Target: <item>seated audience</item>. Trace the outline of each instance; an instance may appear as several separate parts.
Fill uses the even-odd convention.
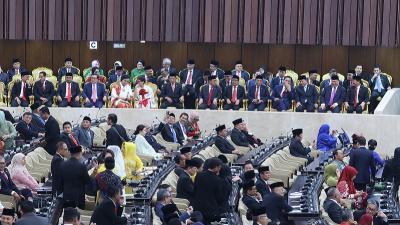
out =
[[[257,75],[255,79],[255,85],[249,87],[248,96],[248,100],[249,104],[248,107],[248,111],[253,111],[257,108],[257,111],[264,111],[267,105],[268,101],[269,97],[270,99],[269,92],[267,86],[263,84],[263,79],[262,75]]]
[[[158,216],[163,223],[168,224],[168,223],[171,218],[172,217],[176,217],[170,214],[174,214],[179,211],[176,206],[172,201],[172,197],[170,192],[166,189],[160,189],[157,193],[157,199],[155,207],[155,212],[156,216]],[[180,213],[180,216],[175,215],[178,217],[180,221],[185,221],[190,218],[190,213],[194,213],[192,207],[189,207],[187,211]]]
[[[310,69],[308,73],[309,73],[309,83],[314,85],[318,87],[320,86],[320,81],[318,79],[318,70],[314,69]]]
[[[188,59],[186,64],[186,68],[180,71],[179,73],[180,81],[182,85],[184,100],[184,108],[187,109],[195,109],[196,94],[194,85],[201,76],[202,72],[196,67],[195,66],[195,61],[192,59]]]
[[[355,202],[355,207],[358,209],[365,208],[368,195],[366,192],[361,192],[356,190],[354,183],[354,181],[358,172],[357,171],[354,167],[350,166],[346,166],[342,172],[341,172],[337,185],[337,187],[343,199],[353,199]]]
[[[216,77],[221,81],[224,77],[224,71],[222,69],[218,68],[219,64],[220,63],[216,60],[211,60],[210,63],[209,69],[210,75],[214,76],[218,76]]]
[[[387,76],[382,74],[381,71],[380,67],[376,64],[373,69],[373,73],[374,73],[370,81],[369,82],[371,91],[372,91],[370,99],[369,113],[373,113],[379,102],[381,98],[383,98],[387,91],[391,89],[391,84]]]
[[[179,119],[174,125],[177,132],[177,134],[179,137],[179,139],[186,140],[188,139],[187,132],[188,134],[188,114],[184,112],[185,113],[181,113]]]
[[[105,171],[103,171],[99,173],[97,173],[96,178],[96,182],[98,189],[100,192],[100,196],[101,200],[112,197],[108,191],[110,190],[110,187],[114,187],[118,189],[120,193],[122,193],[123,187],[120,177],[118,175],[114,174],[112,170],[115,168],[115,161],[113,157],[108,157],[104,158]]]
[[[104,75],[104,71],[101,67],[100,69],[100,64],[99,60],[96,59],[91,62],[91,67],[89,67],[86,71],[86,68],[83,74],[83,77],[86,81],[87,76],[88,78],[92,72],[92,71],[97,69],[99,71],[98,74],[99,75],[104,76],[105,74]]]
[[[34,83],[33,90],[34,102],[40,105],[44,105],[48,107],[51,107],[53,103],[53,98],[55,95],[55,88],[52,82],[46,80],[46,76],[47,76],[46,72],[42,71],[39,74],[39,80]]]
[[[239,76],[235,75],[233,75],[232,80],[232,85],[229,86],[225,88],[225,91],[223,96],[224,100],[224,110],[239,110],[243,105],[243,100],[245,96],[245,90],[243,86],[239,85]]]
[[[110,127],[111,128],[106,131],[106,146],[115,145],[119,147],[119,148],[123,148],[122,147],[123,142],[129,141],[130,139],[127,135],[126,129],[121,125],[117,123],[118,119],[117,115],[113,114],[109,114],[107,119],[107,123]]]
[[[372,199],[369,199],[368,202],[366,210],[366,212],[360,219],[359,224],[365,225],[369,224],[368,225],[372,224],[375,225],[388,225],[388,218],[383,212],[379,210],[379,204],[376,200]]]
[[[366,73],[368,72],[363,71],[363,66],[361,65],[356,65],[354,73],[355,76],[361,76],[362,79],[368,82],[369,82],[371,77],[370,74]]]
[[[352,87],[354,86],[354,81],[353,83],[355,71],[353,70],[349,70],[347,74],[346,80],[343,82],[343,86],[345,89],[346,90],[347,90]]]
[[[266,208],[266,213],[268,217],[272,222],[272,223],[279,224],[289,224],[288,218],[287,215],[291,210],[292,212],[292,207],[288,205],[284,198],[286,191],[283,182],[277,182],[270,185],[271,190],[272,190],[271,194],[269,194],[265,195],[263,199],[263,203]]]
[[[332,163],[336,164],[337,168],[340,172],[341,173],[345,167],[346,166],[347,166],[345,162],[343,161],[344,155],[343,150],[339,149],[333,151],[334,161],[333,159]]]
[[[263,195],[257,190],[255,182],[251,180],[243,184],[243,194],[242,201],[245,206],[249,209],[250,213],[254,216],[254,213],[261,209],[264,210],[264,215],[265,213],[266,209],[263,203]]]
[[[296,129],[292,130],[293,137],[289,146],[290,154],[293,156],[297,157],[306,158],[308,161],[309,164],[313,159],[309,154],[311,151],[312,150],[308,147],[304,147],[301,141],[302,141],[303,135],[302,136],[303,130],[301,129]]]
[[[243,127],[242,131],[246,136],[249,142],[249,143],[252,147],[256,147],[262,145],[263,143],[262,144],[261,140],[251,133],[249,131],[248,127],[246,123],[244,123],[244,127]]]
[[[67,145],[63,142],[59,141],[56,145],[57,150],[52,159],[51,163],[51,167],[52,185],[52,192],[53,196],[57,196],[62,193],[62,189],[61,176],[60,172],[61,165],[64,161],[64,159],[68,158],[69,154],[69,151]]]
[[[69,121],[63,123],[63,131],[60,135],[61,140],[65,143],[67,144],[68,148],[75,147],[81,146],[80,145],[80,144],[74,133],[72,131],[72,125]]]
[[[209,109],[214,110],[218,109],[218,100],[222,97],[222,93],[221,89],[216,83],[216,76],[208,76],[208,84],[202,85],[200,88],[200,92],[198,96],[198,108],[201,109]]]
[[[57,99],[59,103],[59,107],[68,107],[66,106],[75,107],[80,107],[80,96],[81,92],[80,89],[79,84],[73,81],[73,73],[69,73],[65,75],[65,81],[59,84],[58,87]]]
[[[179,149],[180,154],[182,154],[184,156],[185,160],[192,160],[192,147],[190,146],[186,146]]]
[[[195,84],[194,85],[195,91],[197,98],[198,99],[199,99],[200,93],[200,91],[203,85],[207,85],[208,83],[208,79],[210,75],[210,71],[207,70],[203,72],[202,77],[198,78]]]
[[[93,73],[90,77],[90,83],[86,83],[83,88],[82,95],[82,96],[84,100],[84,106],[89,108],[93,107],[98,108],[102,108],[105,103],[106,103],[107,99],[107,93],[105,89],[105,85],[101,83],[98,82],[98,75]]]
[[[345,100],[346,92],[346,91],[343,87],[339,85],[339,77],[336,75],[332,75],[331,80],[331,85],[326,86],[325,88],[321,89],[320,100],[321,104],[320,107],[319,112],[325,112],[330,111],[333,113],[339,113],[341,109],[343,101]]]
[[[39,130],[31,123],[32,119],[32,114],[29,112],[25,112],[23,115],[22,120],[18,123],[16,127],[16,131],[19,133],[19,137],[25,141],[29,141],[35,138],[41,137],[44,136],[44,133],[39,133]]]
[[[163,146],[157,142],[157,141],[153,135],[150,127],[148,126],[146,126],[146,133],[145,138],[149,144],[153,147],[156,152],[165,152],[166,150],[165,146]]]
[[[18,202],[22,199],[32,198],[32,194],[30,190],[26,189],[19,190],[18,188],[13,181],[11,176],[7,168],[6,167],[6,162],[3,156],[0,155],[0,185],[1,183],[0,190],[0,194],[12,196],[16,202]]]
[[[343,217],[344,211],[342,207],[342,201],[340,193],[337,188],[331,187],[330,187],[327,192],[327,197],[323,204],[323,207],[326,212],[331,220],[335,223],[339,224],[343,221]]]
[[[64,66],[58,69],[58,74],[57,78],[59,83],[61,82],[63,76],[64,76],[68,73],[77,74],[75,75],[80,75],[79,72],[79,71],[75,66],[74,68],[72,58],[67,57],[65,60]]]
[[[252,76],[252,79],[248,80],[248,83],[247,81],[246,86],[248,90],[252,87],[256,85],[257,77],[258,76],[260,76],[261,81],[261,85],[268,86],[269,76],[268,72],[265,72],[264,68],[260,67]]]
[[[0,140],[3,141],[4,141],[4,150],[10,150],[13,145],[14,138],[18,135],[17,134],[16,130],[13,125],[13,124],[5,119],[5,115],[3,111],[0,111]],[[3,152],[2,151],[0,155],[2,155],[5,153]]]
[[[338,172],[339,172],[337,167],[335,163],[332,163],[326,166],[325,165],[324,172],[324,182],[330,187],[336,187],[336,186],[338,182],[338,177],[339,179]]]
[[[34,203],[30,201],[24,200],[19,203],[19,213],[21,214],[21,218],[16,222],[16,225],[25,225],[29,224],[40,225],[48,225],[49,223],[48,218],[39,216],[38,217],[35,213]]]
[[[244,70],[243,69],[243,65],[242,61],[238,60],[240,61],[236,61],[234,66],[235,66],[234,70],[232,70],[232,74],[238,76],[238,79],[242,78],[242,80],[243,78],[246,84],[249,79],[250,79],[249,74],[249,73]]]
[[[26,71],[21,73],[21,81],[17,81],[13,86],[11,90],[11,106],[13,107],[17,107],[19,106],[24,107],[28,107],[29,105],[29,98],[32,94],[32,89],[31,85],[28,80],[31,74],[29,71]]]
[[[363,86],[362,84],[361,77],[359,76],[355,76],[352,82],[353,82],[353,86],[349,87],[348,91],[347,92],[347,96],[345,102],[345,107],[347,108],[347,112],[349,113],[353,113],[354,111],[358,114],[361,114],[365,109],[369,100],[369,97],[368,88]]]
[[[123,203],[122,200],[121,196],[120,191],[118,187],[112,186],[110,186],[107,191],[108,192],[108,196],[96,207],[91,217],[91,222],[96,224],[97,225],[115,225],[126,224],[128,220],[124,217],[119,217],[117,214],[117,208]]]
[[[138,155],[144,157],[149,157],[154,160],[158,160],[163,158],[163,155],[159,153],[156,152],[153,147],[149,144],[145,138],[147,131],[145,125],[144,125],[141,124],[136,127],[134,134],[135,136],[136,134],[135,141],[137,152]]]
[[[70,224],[71,225],[81,225],[80,218],[80,214],[76,208],[75,208],[68,207],[64,209],[63,218],[63,224],[66,225]]]
[[[326,79],[321,82],[320,86],[321,92],[327,87],[331,85],[332,85],[332,79],[333,81],[332,77],[337,76],[338,76],[339,79],[339,76],[336,70],[336,69],[331,69],[329,72],[329,79]],[[342,81],[338,79],[338,84],[339,86],[343,86],[343,85]]]
[[[38,103],[33,103],[30,107],[31,111],[32,119],[31,123],[37,128],[39,132],[44,132],[45,130],[45,121],[41,118],[40,114],[39,109],[41,105]]]
[[[13,156],[10,166],[9,166],[11,178],[19,190],[23,191],[21,190],[27,189],[31,191],[32,192],[36,192],[40,186],[36,180],[31,176],[26,167],[25,155],[21,153],[17,153],[17,154]]]
[[[115,74],[117,69],[117,67],[122,67],[123,73],[124,74],[129,76],[129,73],[127,69],[123,68],[122,62],[120,61],[115,61],[114,64],[113,68],[108,71],[108,77],[109,77]]]
[[[84,147],[88,148],[92,147],[93,143],[94,133],[95,132],[90,129],[91,127],[91,118],[87,116],[85,116],[82,121],[80,126],[75,129],[74,130],[73,132],[79,144]]]
[[[3,208],[2,213],[0,219],[0,224],[5,225],[14,225],[16,220],[16,214],[14,209],[13,208],[11,209],[7,208]]]
[[[175,125],[175,114],[171,113],[169,113],[166,123],[161,131],[161,134],[164,140],[168,142],[177,143],[178,143],[181,145],[182,145],[184,140],[178,135],[178,131],[176,126]]]
[[[154,74],[154,71],[151,65],[148,65],[144,67],[146,82],[146,83],[149,82],[153,84],[157,84],[157,78]]]
[[[224,73],[224,77],[223,79],[219,81],[219,85],[221,88],[221,93],[225,93],[225,91],[227,88],[227,87],[232,85],[232,75],[233,77],[232,71],[228,70],[227,69]]]
[[[162,69],[161,67],[159,71],[157,71],[157,74],[161,74],[162,72],[160,71],[164,70],[167,74],[171,74],[172,73],[176,74],[177,72],[176,68],[172,67],[172,63],[171,59],[167,58],[164,58],[162,61]]]
[[[135,88],[134,94],[135,104],[135,108],[140,109],[144,109],[157,108],[157,105],[155,99],[155,95],[152,88],[145,84],[146,80],[145,76],[138,76],[136,80],[137,84]]]
[[[21,61],[17,58],[15,59],[13,59],[12,64],[12,68],[7,71],[7,73],[9,76],[9,80],[11,81],[14,75],[20,74],[23,75],[21,74],[27,71],[27,70],[21,66]]]
[[[287,76],[284,79],[284,83],[280,85],[276,85],[274,89],[272,89],[271,97],[273,102],[272,103],[272,107],[277,110],[280,111],[285,111],[291,109],[292,104],[292,100],[296,99],[295,98],[295,92],[293,88],[291,83],[292,81],[291,77]]]
[[[195,140],[197,140],[201,138],[201,133],[199,125],[199,114],[196,112],[191,112],[189,117],[187,134],[188,138]]]
[[[338,134],[337,130],[332,130],[331,134],[329,133],[330,129],[329,125],[327,124],[323,124],[320,128],[318,133],[317,140],[317,149],[321,151],[325,152],[336,149],[337,139],[337,137],[336,137]]]
[[[238,118],[240,119],[237,119],[232,122],[234,126],[234,128],[233,128],[230,136],[233,143],[238,146],[246,147],[250,147],[250,144],[248,140],[246,135],[241,131],[245,129],[245,124],[242,118]]]
[[[107,84],[107,88],[111,88],[111,85],[114,83],[118,83],[122,81],[122,76],[125,75],[126,75],[129,77],[126,79],[130,80],[129,75],[125,74],[124,74],[124,70],[122,66],[119,66],[117,65],[112,75],[111,73],[108,78]]]
[[[176,82],[176,74],[174,73],[170,73],[168,78],[169,82],[169,83],[164,84],[161,89],[161,97],[163,97],[163,99],[160,108],[165,109],[168,107],[174,107],[178,109],[182,109],[183,107],[183,102],[184,100],[182,86],[181,84]]]
[[[129,76],[127,75],[122,75],[121,79],[122,80],[112,87],[111,96],[111,107],[116,108],[132,108],[132,103],[131,103],[133,96],[132,90],[129,81]]]
[[[166,69],[162,68],[158,77],[157,76],[157,80],[156,83],[158,88],[157,93],[159,95],[161,95],[161,93],[163,86],[169,83],[169,73]]]
[[[6,72],[7,71],[3,71],[0,65],[0,82],[4,83],[5,84],[5,88],[6,88],[8,84],[11,80],[9,76]]]
[[[136,66],[135,68],[131,70],[130,77],[130,81],[134,84],[136,83],[136,79],[141,76],[144,76],[145,74],[145,64],[144,60],[140,59],[136,62]]]
[[[194,195],[194,182],[191,177],[195,175],[197,172],[198,165],[196,161],[192,160],[186,160],[184,170],[185,168],[185,172],[180,175],[178,180],[176,189],[177,193],[176,197],[186,199],[190,202],[192,202]]]
[[[234,147],[227,139],[228,133],[225,125],[220,125],[215,129],[217,133],[217,135],[215,138],[215,145],[221,153],[228,154],[234,154],[241,155],[241,152]]]
[[[278,73],[277,76],[273,77],[271,81],[271,90],[274,90],[276,86],[280,85],[284,85],[284,82],[286,74],[286,67],[282,66],[281,65],[278,69]]]
[[[143,171],[143,164],[141,160],[138,156],[136,152],[136,146],[134,143],[130,142],[125,142],[122,146],[122,151],[124,159],[125,164],[126,176],[127,179],[133,179],[137,178],[137,174]]]
[[[304,112],[305,109],[308,112],[315,112],[315,111],[318,107],[318,93],[316,88],[314,84],[309,84],[308,81],[307,77],[304,75],[300,75],[299,78],[300,83],[295,89],[296,108],[296,112]]]
[[[368,142],[368,148],[372,153],[375,162],[375,166],[379,168],[384,166],[385,162],[380,156],[378,152],[376,150],[377,145],[377,141],[373,139],[370,139]]]
[[[270,166],[262,166],[258,168],[259,176],[255,184],[256,186],[257,191],[261,194],[261,197],[263,197],[267,194],[271,193],[271,189],[269,185],[269,180],[271,177],[271,173],[269,167]]]

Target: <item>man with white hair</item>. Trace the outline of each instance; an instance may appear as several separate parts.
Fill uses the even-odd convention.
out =
[[[117,60],[118,61],[115,61],[113,65],[113,69],[109,70],[108,73],[108,77],[110,77],[110,76],[115,74],[116,72],[117,67],[123,67],[122,62]],[[124,67],[123,70],[123,74],[128,74],[128,72]]]
[[[162,68],[160,68],[160,70],[156,73],[159,75],[161,75],[161,70],[164,68],[169,74],[173,73],[177,73],[176,68],[172,67],[172,62],[170,58],[164,58],[162,61]]]
[[[86,78],[92,74],[92,68],[98,68],[99,72],[98,76],[99,75],[105,76],[104,75],[104,70],[100,68],[100,64],[99,60],[95,59],[96,60],[92,60],[91,65],[92,66],[88,68],[90,69],[85,69],[83,73],[83,76],[86,81]]]

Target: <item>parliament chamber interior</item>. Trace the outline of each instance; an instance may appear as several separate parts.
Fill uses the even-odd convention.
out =
[[[399,186],[400,182],[400,145],[396,141],[400,132],[400,38],[399,1],[369,0],[342,1],[336,0],[88,0],[81,1],[47,0],[0,0],[0,134],[0,225],[59,225],[118,225],[122,224],[165,225],[336,225],[377,225],[400,224]]]

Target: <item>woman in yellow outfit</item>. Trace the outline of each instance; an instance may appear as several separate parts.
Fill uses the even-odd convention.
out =
[[[129,179],[133,179],[135,180],[139,178],[137,174],[143,170],[143,164],[141,160],[138,156],[136,152],[136,146],[134,143],[130,142],[124,142],[122,146],[122,150],[123,156],[125,163],[126,178]]]

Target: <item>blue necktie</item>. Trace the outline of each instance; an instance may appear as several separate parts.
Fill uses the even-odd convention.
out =
[[[175,130],[174,130],[173,126],[170,126],[172,134],[173,134],[173,137],[174,143],[177,143],[177,139]]]

